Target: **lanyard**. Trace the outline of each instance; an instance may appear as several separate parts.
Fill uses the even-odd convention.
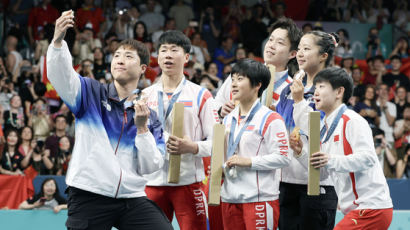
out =
[[[159,119],[162,125],[164,126],[165,124],[165,122],[172,110],[173,106],[177,100],[179,96],[182,91],[182,88],[181,91],[176,94],[174,94],[169,102],[168,108],[167,109],[166,114],[164,114],[164,108],[163,96],[163,92],[162,91],[158,91],[158,111]],[[185,86],[186,81],[184,78],[183,86],[184,84]]]
[[[274,92],[276,91],[278,87],[282,85],[284,81],[285,82],[287,80],[288,76],[288,72],[286,72],[279,80],[274,83]]]
[[[288,76],[288,72],[286,72],[281,78],[274,83],[274,88],[273,90],[275,93],[278,88],[280,86],[287,80]],[[264,105],[266,101],[266,99],[267,91],[265,89],[261,97],[261,101]]]
[[[234,136],[236,125],[237,122],[235,117],[232,118],[232,122],[229,136],[228,147],[227,158],[231,157],[234,153],[235,152],[241,138],[241,137],[252,119],[261,106],[260,102],[257,102],[257,103],[251,111],[244,125],[241,129],[234,142]]]
[[[341,109],[339,111],[331,125],[329,130],[327,133],[325,140],[321,142],[323,143],[322,144],[328,141],[331,135],[332,135],[336,128],[343,114],[346,110],[347,109],[346,105],[343,105]],[[321,130],[320,133],[320,139],[323,140],[324,135],[325,136],[327,128],[326,129],[326,125],[324,125]]]

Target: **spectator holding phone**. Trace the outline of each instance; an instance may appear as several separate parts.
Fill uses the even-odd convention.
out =
[[[390,178],[394,178],[395,176],[395,170],[397,159],[397,155],[395,151],[393,151],[392,147],[388,142],[385,137],[385,132],[382,130],[378,128],[373,128],[375,129],[372,129],[374,144],[377,156],[381,166],[383,167],[383,170],[385,177]]]
[[[19,205],[19,209],[29,210],[33,209],[38,210],[43,210],[52,209],[56,214],[62,209],[67,209],[67,202],[64,198],[60,196],[58,187],[56,181],[52,178],[48,178],[43,181],[41,188],[41,192],[30,198],[24,201]]]
[[[27,156],[25,157],[30,157],[30,165],[37,171],[39,175],[48,175],[52,174],[52,170],[54,166],[53,162],[50,156],[50,150],[44,148],[44,141],[42,140],[34,140],[31,145],[33,149],[33,151],[29,152]]]
[[[53,172],[54,170],[53,174],[58,175],[66,175],[67,170],[70,159],[71,159],[72,151],[70,140],[68,136],[64,136],[59,139],[59,146],[57,154],[53,159],[54,163]]]
[[[33,113],[30,115],[29,120],[29,126],[32,126],[34,131],[34,138],[38,139],[39,140],[45,141],[48,136],[49,136],[51,128],[52,127],[50,117],[48,111],[48,107],[45,100],[41,98],[39,98],[34,102],[33,107]]]

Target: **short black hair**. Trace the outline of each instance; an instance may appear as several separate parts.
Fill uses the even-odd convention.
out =
[[[291,18],[281,18],[272,24],[272,32],[278,28],[286,30],[288,33],[288,38],[290,42],[291,45],[290,50],[296,50],[298,49],[298,45],[302,36],[303,36],[303,33]]]
[[[375,55],[373,59],[374,61],[379,60],[384,63],[385,60],[383,56],[381,55],[376,55],[376,57]]]
[[[260,97],[269,84],[271,77],[270,72],[266,66],[260,62],[256,61],[252,59],[247,58],[245,59],[240,60],[233,66],[232,70],[231,75],[237,74],[248,78],[250,81],[252,87],[256,87],[261,82],[261,86],[258,92],[258,97]]]
[[[390,61],[396,60],[400,60],[398,61],[402,62],[401,57],[398,55],[394,55],[390,57]]]
[[[143,43],[138,41],[134,39],[125,39],[118,45],[117,50],[121,47],[128,48],[132,50],[135,50],[140,59],[140,64],[143,64],[148,65],[149,63],[150,55],[148,49]]]
[[[159,36],[157,47],[158,52],[162,44],[174,44],[178,46],[182,47],[185,53],[189,53],[191,49],[191,42],[189,38],[184,34],[180,31],[176,30],[172,30],[164,32],[160,37]]]
[[[67,124],[67,117],[65,115],[61,114],[57,115],[54,119],[54,122],[56,122],[58,118],[63,118]]]
[[[321,31],[316,30],[314,31],[307,32],[306,35],[310,34],[315,36],[316,43],[319,47],[319,53],[321,54],[326,53],[329,55],[328,56],[325,63],[325,67],[328,67],[333,57],[336,46],[339,41],[339,37],[338,34],[334,33],[328,33]]]
[[[351,77],[349,76],[345,70],[339,67],[327,67],[318,73],[314,79],[313,84],[316,85],[317,83],[324,82],[329,82],[333,89],[336,89],[342,87],[344,88],[343,103],[347,103],[351,96],[352,96],[353,88],[353,81]]]
[[[372,128],[372,133],[373,137],[378,136],[376,135],[381,135],[385,136],[385,132],[381,129],[376,127],[374,128]]]

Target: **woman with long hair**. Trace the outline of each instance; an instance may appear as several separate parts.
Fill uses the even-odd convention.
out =
[[[375,86],[371,85],[367,85],[365,91],[364,95],[360,98],[360,101],[352,108],[364,118],[367,120],[371,128],[376,128],[380,124],[380,120],[381,112],[379,107],[377,106],[376,101],[376,90]]]
[[[0,174],[15,175],[24,175],[23,171],[29,164],[30,156],[25,156],[17,149],[20,144],[20,140],[17,129],[9,129],[6,133],[6,143],[3,151],[0,157],[1,164],[0,167]]]
[[[293,133],[290,136],[290,146],[294,151],[294,156],[289,166],[282,169],[282,179],[280,185],[280,208],[281,212],[279,229],[333,229],[335,222],[337,203],[338,202],[336,193],[330,178],[321,179],[320,183],[321,193],[316,199],[310,199],[307,195],[307,162],[302,160],[307,152],[308,144],[305,138],[298,138],[300,131],[294,127],[299,127],[302,133],[308,134],[308,127],[307,114],[311,111],[316,110],[313,101],[314,88],[313,81],[317,74],[332,63],[335,50],[338,40],[338,35],[334,33],[330,34],[320,31],[312,31],[305,34],[300,40],[296,57],[299,67],[302,71],[294,76],[294,82],[282,91],[277,109],[278,113],[284,118],[288,131]]]
[[[34,209],[40,210],[51,209],[57,214],[61,209],[67,209],[67,201],[62,196],[61,198],[57,184],[54,178],[48,178],[43,181],[41,187],[41,191],[33,197],[28,199],[24,201],[19,205],[19,209],[23,209],[27,210]]]

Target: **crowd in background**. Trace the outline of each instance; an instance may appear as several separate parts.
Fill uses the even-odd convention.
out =
[[[114,51],[121,40],[131,38],[141,41],[148,47],[151,53],[149,68],[138,84],[141,90],[156,82],[161,74],[157,61],[157,44],[159,36],[166,30],[182,30],[191,40],[192,46],[190,59],[185,68],[184,73],[188,79],[208,89],[214,96],[238,59],[251,58],[262,62],[263,48],[271,32],[270,25],[278,19],[286,16],[296,20],[332,21],[353,23],[373,23],[377,25],[369,30],[365,66],[358,66],[352,52],[347,30],[341,27],[337,32],[340,38],[333,65],[339,65],[352,77],[355,85],[354,95],[349,102],[349,106],[365,118],[373,130],[376,151],[384,168],[385,176],[391,178],[410,178],[410,168],[408,160],[410,137],[410,75],[402,72],[402,65],[409,60],[410,11],[406,0],[383,1],[379,0],[328,0],[298,1],[297,8],[288,1],[242,0],[199,1],[187,0],[162,1],[148,0],[120,0],[116,1],[100,0],[70,0],[60,1],[42,0],[2,0],[0,4],[4,17],[0,19],[4,27],[0,60],[0,157],[1,163],[0,174],[21,175],[31,166],[39,175],[65,175],[74,143],[74,117],[55,92],[47,79],[45,56],[53,34],[55,21],[64,10],[73,9],[77,26],[67,32],[66,40],[73,57],[75,69],[81,75],[106,83],[111,81],[110,66]],[[386,47],[378,34],[383,25],[389,23],[408,34],[394,42],[391,53],[386,53]],[[302,28],[305,33],[312,30],[323,30],[319,23],[313,24],[305,23]]]

